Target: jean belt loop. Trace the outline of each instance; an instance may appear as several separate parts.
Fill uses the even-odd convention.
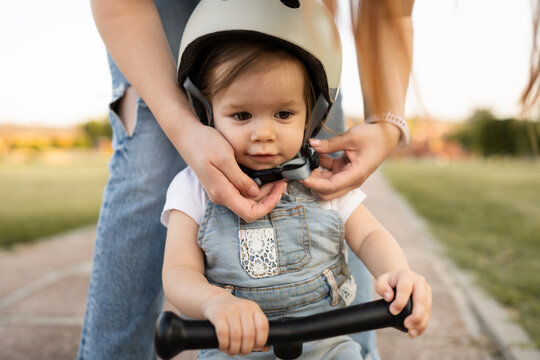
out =
[[[331,306],[335,306],[339,303],[338,285],[332,272],[330,269],[326,269],[323,273],[325,277],[330,288],[331,302]]]

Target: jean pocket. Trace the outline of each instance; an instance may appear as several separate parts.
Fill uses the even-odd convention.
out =
[[[303,269],[311,260],[310,239],[306,218],[305,208],[301,206],[290,208],[275,209],[268,215],[252,223],[247,223],[240,219],[239,233],[241,264],[245,271],[253,278],[267,277]]]

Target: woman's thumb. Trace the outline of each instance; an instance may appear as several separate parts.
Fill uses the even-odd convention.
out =
[[[345,138],[342,134],[337,136],[333,137],[323,140],[315,139],[310,139],[310,144],[313,149],[319,153],[326,154],[344,150],[345,148]]]

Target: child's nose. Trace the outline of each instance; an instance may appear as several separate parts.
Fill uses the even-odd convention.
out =
[[[254,122],[254,127],[251,138],[253,142],[262,141],[273,141],[276,135],[274,127],[274,123],[273,119],[261,119],[258,121]]]

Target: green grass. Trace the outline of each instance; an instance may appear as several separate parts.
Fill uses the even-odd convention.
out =
[[[521,161],[471,161],[438,165],[433,161],[395,160],[386,163],[383,167],[384,174],[392,184],[427,222],[432,234],[444,244],[448,255],[462,268],[472,273],[480,285],[511,310],[516,319],[530,335],[538,348],[540,345],[540,163]]]
[[[27,161],[21,164],[16,164],[5,161],[0,161],[0,248],[8,248],[17,243],[28,242],[63,231],[90,224],[96,223],[103,191],[107,176],[107,160],[103,155],[91,154],[72,153],[62,156],[62,164],[53,164],[39,160]]]

